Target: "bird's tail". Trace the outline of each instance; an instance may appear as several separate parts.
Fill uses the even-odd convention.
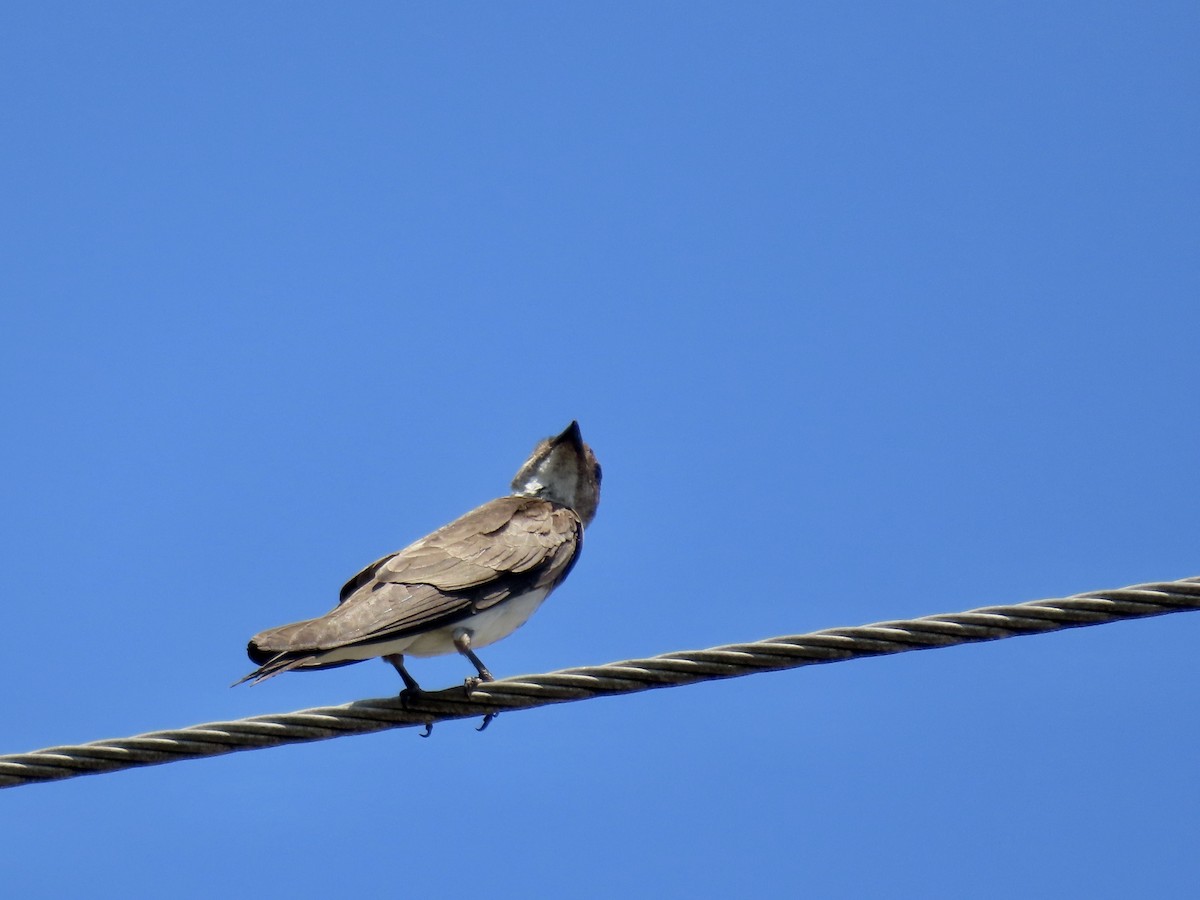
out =
[[[270,629],[260,633],[251,638],[247,646],[247,653],[251,661],[259,665],[257,669],[235,682],[232,687],[247,682],[255,684],[280,673],[299,668],[312,667],[319,657],[310,645],[306,646],[302,639],[302,629],[312,620],[307,620]],[[323,669],[327,666],[316,666]]]

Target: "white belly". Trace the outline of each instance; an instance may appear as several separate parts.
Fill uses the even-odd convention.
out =
[[[424,657],[457,653],[453,640],[456,632],[465,631],[470,634],[472,647],[485,647],[505,637],[523,625],[548,595],[549,589],[540,589],[508,600],[449,626],[418,634],[406,636],[389,642],[339,648],[320,655],[317,662],[326,663],[349,660],[362,660],[393,654],[400,654]]]
[[[405,651],[397,651],[420,657],[440,655],[458,652],[453,642],[455,633],[464,630],[470,634],[472,647],[477,648],[487,646],[507,636],[525,623],[546,597],[550,591],[543,589],[512,598],[453,625],[412,637]]]

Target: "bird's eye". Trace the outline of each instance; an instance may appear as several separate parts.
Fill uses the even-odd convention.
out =
[[[595,479],[598,486],[600,485],[602,478],[602,472],[600,464],[596,462],[594,472]]]

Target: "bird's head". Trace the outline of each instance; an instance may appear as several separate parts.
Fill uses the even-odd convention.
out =
[[[516,494],[539,497],[568,506],[577,513],[585,526],[591,522],[598,506],[601,477],[601,468],[592,451],[583,441],[578,423],[574,421],[560,434],[541,441],[513,479],[512,488]]]

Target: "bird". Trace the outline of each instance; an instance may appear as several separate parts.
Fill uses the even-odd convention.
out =
[[[396,668],[408,692],[419,693],[422,688],[405,667],[405,656],[427,657],[458,652],[473,664],[479,679],[467,678],[467,685],[494,679],[474,650],[504,638],[521,626],[572,570],[581,552],[584,528],[594,519],[599,500],[602,471],[591,448],[584,443],[577,420],[562,432],[539,442],[511,482],[512,493],[481,505],[399,551],[371,563],[347,581],[341,590],[337,607],[322,616],[265,630],[250,639],[246,652],[258,668],[234,684],[257,683],[284,672],[328,669],[380,657]]]

